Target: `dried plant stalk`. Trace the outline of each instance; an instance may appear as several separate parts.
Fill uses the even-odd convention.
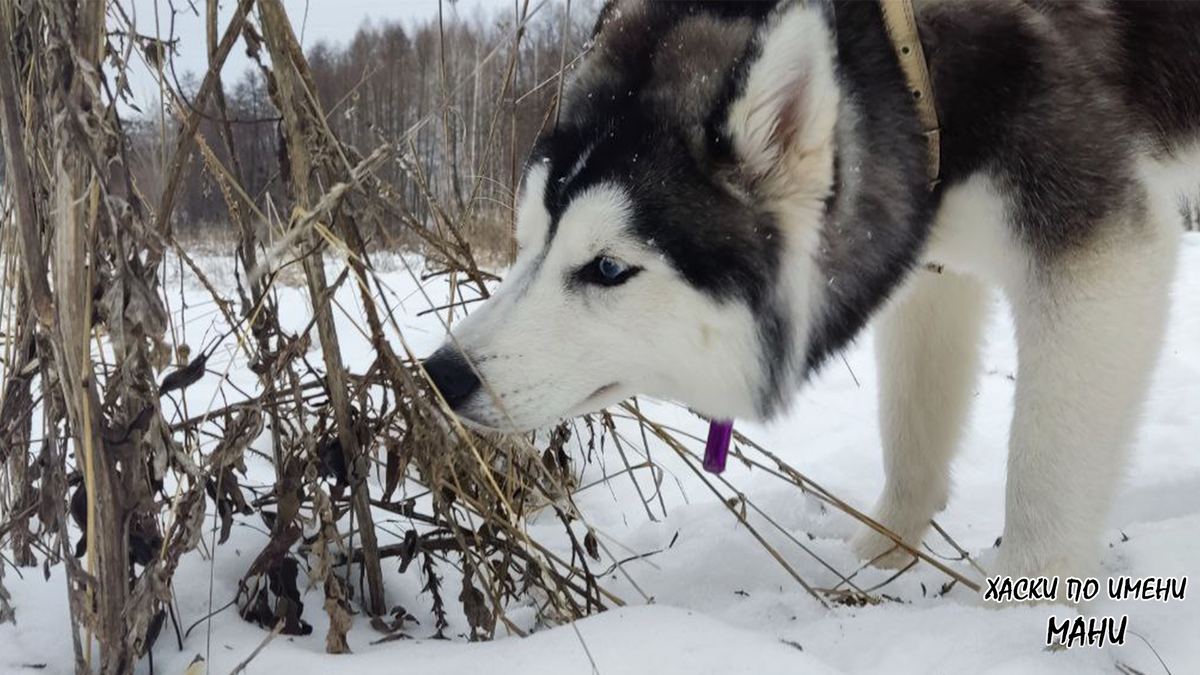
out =
[[[83,0],[73,3],[6,3],[0,10],[0,105],[10,202],[0,239],[2,270],[21,280],[19,292],[0,296],[0,314],[22,325],[7,333],[0,403],[0,486],[0,546],[9,542],[18,562],[65,566],[78,672],[128,673],[166,630],[187,638],[172,614],[173,577],[183,556],[203,545],[213,557],[238,523],[264,523],[269,535],[245,570],[234,602],[241,617],[275,634],[307,634],[303,582],[321,589],[330,622],[326,651],[348,652],[352,615],[361,608],[385,641],[414,633],[413,617],[384,597],[384,573],[419,574],[433,625],[418,629],[442,638],[457,624],[471,640],[529,631],[505,613],[514,603],[535,609],[534,628],[564,623],[627,602],[600,582],[615,573],[646,598],[623,564],[656,552],[618,560],[573,501],[579,492],[578,456],[614,444],[643,504],[652,521],[651,499],[666,516],[662,470],[649,455],[653,438],[694,467],[690,438],[645,416],[636,405],[598,417],[562,425],[542,440],[474,434],[450,414],[406,341],[394,307],[399,297],[371,260],[375,249],[421,254],[427,266],[419,272],[397,259],[416,286],[444,274],[451,297],[428,299],[424,311],[453,320],[465,304],[486,296],[497,275],[479,264],[471,235],[489,221],[503,229],[511,220],[520,148],[516,133],[518,103],[541,100],[537,120],[554,120],[569,43],[566,34],[551,43],[559,72],[522,93],[520,59],[529,22],[547,3],[524,3],[514,21],[460,82],[451,82],[450,50],[439,44],[437,99],[416,123],[387,135],[378,129],[361,152],[341,138],[329,114],[349,99],[325,100],[280,0],[237,1],[231,21],[219,31],[216,0],[205,5],[209,67],[195,93],[164,88],[161,165],[152,177],[131,166],[132,132],[116,113],[131,59],[140,58],[167,80],[170,39],[136,34],[130,18],[115,0]],[[820,604],[879,602],[881,584],[865,589],[826,561],[725,480],[704,481],[772,557]],[[257,65],[280,123],[270,187],[255,191],[247,181],[221,76],[222,64],[241,39],[256,60],[264,45],[271,61]],[[199,170],[215,187],[237,234],[233,288],[210,280],[173,231],[180,195]],[[213,302],[212,345],[173,342],[192,300],[162,287],[163,268],[176,262]],[[745,438],[735,456],[891,536],[883,528]],[[353,324],[374,350],[363,372],[350,372],[341,354],[334,294],[349,283],[364,312]],[[298,330],[285,330],[279,319],[281,277],[293,265],[300,267],[313,318]],[[469,81],[478,100],[488,67],[497,103],[463,135],[455,98]],[[271,486],[254,485],[246,466],[265,427],[270,431]],[[814,559],[838,580],[833,589],[811,584],[785,544]],[[545,510],[562,532],[551,544],[531,536],[526,519]],[[259,390],[243,392],[224,377],[232,367],[253,371]],[[212,404],[197,409],[180,396],[199,384],[216,389]],[[971,580],[917,549],[905,549],[961,584]],[[472,144],[470,176],[453,171],[467,140]],[[628,457],[640,444],[621,436],[635,422],[645,459]],[[497,184],[507,188],[501,212],[488,212]],[[0,623],[15,611],[0,585]],[[225,374],[215,372],[216,351],[229,348]],[[655,494],[645,494],[639,481],[649,471]],[[495,259],[503,260],[511,242],[501,236]],[[100,664],[89,664],[93,637],[99,646]],[[402,529],[387,538],[384,515]],[[767,538],[768,526],[784,537],[781,545]],[[307,357],[316,341],[322,358]],[[571,30],[571,17],[553,23]]]

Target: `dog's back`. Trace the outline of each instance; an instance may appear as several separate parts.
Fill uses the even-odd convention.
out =
[[[1200,3],[1190,0],[1091,2],[1063,2],[1059,0],[1033,0],[1030,5],[1054,25],[1081,58],[1091,63],[1103,81],[1117,91],[1132,114],[1131,122],[1155,142],[1157,152],[1192,146],[1200,140]]]

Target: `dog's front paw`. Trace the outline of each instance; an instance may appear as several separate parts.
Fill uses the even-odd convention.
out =
[[[935,511],[935,503],[917,502],[893,497],[893,492],[885,490],[872,512],[873,519],[913,548],[917,548],[930,525],[930,520]],[[894,569],[903,567],[913,560],[914,556],[896,543],[894,539],[883,534],[862,522],[851,540],[851,547],[861,559],[877,567]]]
[[[876,567],[888,569],[898,569],[904,567],[912,561],[914,556],[903,549],[890,538],[862,523],[850,543],[852,549],[860,559]],[[919,541],[905,541],[911,546],[919,545]]]

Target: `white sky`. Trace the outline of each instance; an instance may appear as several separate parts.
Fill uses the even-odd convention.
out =
[[[322,40],[335,44],[348,42],[363,22],[398,21],[408,23],[437,16],[439,0],[282,0],[306,48]],[[200,78],[207,69],[207,45],[204,18],[192,13],[187,0],[174,0],[175,6],[184,10],[176,16],[175,33],[180,40],[175,66],[180,78],[189,69]],[[166,0],[131,0],[124,5],[142,34],[168,36],[170,10]],[[446,0],[444,10],[448,19],[455,13],[465,18],[482,12],[513,11],[514,0],[461,0],[453,4]],[[134,57],[135,70],[131,75],[131,88],[138,104],[145,110],[147,105],[157,100],[157,78],[143,67],[139,59]],[[227,87],[252,63],[245,55],[244,44],[239,41],[230,54],[223,71]],[[237,4],[237,0],[219,0],[219,32],[223,32]],[[207,0],[191,0],[198,11],[203,12]],[[159,24],[156,31],[155,14],[157,7]]]

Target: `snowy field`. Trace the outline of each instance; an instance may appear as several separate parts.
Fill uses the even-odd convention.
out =
[[[326,621],[320,588],[307,591],[305,617],[315,628],[308,638],[278,637],[244,671],[296,675],[400,673],[670,675],[745,673],[1031,674],[1200,672],[1200,588],[1188,588],[1188,599],[1163,603],[1098,599],[1079,610],[1088,616],[1129,616],[1125,645],[1052,651],[1045,648],[1047,616],[1068,616],[1077,610],[1042,606],[987,609],[960,586],[942,596],[946,576],[923,563],[882,589],[896,601],[868,607],[822,607],[797,585],[682,462],[663,446],[651,446],[653,458],[668,473],[647,513],[628,474],[581,492],[577,501],[584,515],[619,559],[651,554],[623,564],[628,576],[609,574],[605,585],[628,605],[567,626],[535,631],[530,638],[502,637],[488,643],[469,643],[465,618],[452,614],[448,641],[423,639],[434,632],[417,565],[402,574],[385,560],[388,605],[403,605],[422,622],[409,630],[415,639],[372,645],[380,637],[360,615],[348,637],[353,655],[324,655]],[[1105,531],[1103,575],[1182,576],[1200,584],[1200,234],[1188,233],[1182,248],[1169,335],[1125,483]],[[738,428],[849,503],[866,510],[882,485],[871,336],[866,336],[807,389],[788,418],[763,428],[743,423]],[[967,550],[985,561],[1002,528],[1006,444],[1016,364],[1008,311],[997,301],[969,431],[955,468],[955,496],[937,521]],[[18,614],[16,625],[0,626],[0,673],[68,673],[72,670],[66,598],[60,567],[45,581],[41,569],[15,571],[10,567],[5,579]],[[841,571],[858,565],[846,544],[855,522],[761,471],[751,471],[732,461],[728,479],[791,534]],[[247,520],[214,555],[189,554],[175,579],[184,628],[233,599],[237,581],[266,540],[259,523]],[[195,626],[180,652],[166,628],[155,649],[155,673],[180,675],[197,654],[208,656],[209,674],[229,674],[267,635],[229,610]],[[402,304],[404,337],[417,354],[428,354],[443,337],[437,317],[414,315],[427,305],[402,259],[389,259],[385,279]],[[224,332],[215,309],[189,274],[171,281],[176,335],[196,348]],[[348,367],[361,373],[373,357],[356,327],[359,300],[345,286],[340,292],[343,348]],[[832,573],[778,535],[770,537],[804,578],[823,588],[836,585]],[[280,292],[284,327],[299,331],[311,317],[304,292],[290,289]],[[255,390],[255,378],[222,348],[208,366],[248,393]],[[659,420],[703,435],[704,425],[676,407],[644,401],[641,407]],[[615,452],[586,464],[577,448],[584,486],[623,467]],[[224,405],[212,384],[189,389],[186,406],[192,413]],[[543,541],[562,538],[557,520],[532,521],[529,531]],[[403,529],[389,514],[379,513],[381,543],[392,543]],[[228,260],[205,258],[202,264],[217,278],[231,279]],[[511,607],[508,616],[521,628],[533,628],[533,609]],[[885,581],[890,574],[871,568],[854,579],[864,588]],[[251,462],[251,477],[268,484],[270,467]],[[934,551],[949,557],[953,552],[937,535],[926,540]],[[648,473],[634,473],[647,495],[655,491]],[[425,290],[436,301],[445,295],[440,279]],[[949,562],[966,576],[979,576],[964,562]],[[447,598],[457,595],[458,579],[448,579]],[[762,517],[752,513],[748,520],[766,530]],[[190,306],[178,307],[180,286]]]

